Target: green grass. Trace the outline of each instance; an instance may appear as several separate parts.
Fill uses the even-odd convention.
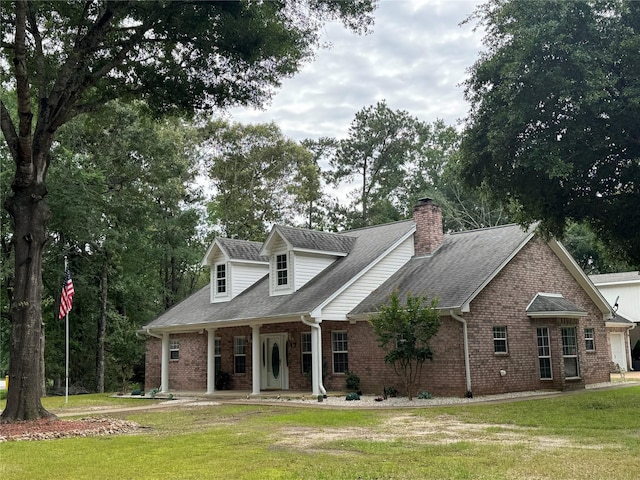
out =
[[[59,396],[43,397],[41,401],[44,408],[54,413],[63,413],[71,410],[80,409],[89,409],[93,407],[111,407],[116,408],[121,406],[125,407],[129,406],[148,405],[158,402],[160,400],[153,400],[149,398],[132,398],[128,397],[124,398],[115,396],[111,393],[104,393],[100,394],[74,395],[68,397],[68,404],[64,396]],[[4,409],[6,402],[6,394],[3,399],[0,394],[0,410]]]
[[[9,442],[0,444],[0,479],[156,479],[160,478],[205,479],[229,478],[240,479],[405,479],[426,478],[449,479],[637,479],[640,451],[640,386],[605,391],[590,391],[550,398],[509,403],[414,409],[327,409],[258,405],[224,405],[122,413],[118,417],[138,422],[146,428],[134,435],[69,439],[34,442]],[[114,400],[97,397],[96,402]]]

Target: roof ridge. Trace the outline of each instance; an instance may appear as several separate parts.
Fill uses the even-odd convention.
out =
[[[339,234],[347,234],[350,232],[354,232],[363,230],[368,229],[375,228],[392,225],[410,222],[414,222],[414,220],[412,219],[404,219],[406,220],[401,220],[390,222],[379,224],[367,226],[357,228],[343,231],[341,232],[336,232]]]
[[[520,225],[516,223],[508,223],[510,224],[499,225],[466,230],[445,233],[445,235],[457,235],[461,234],[478,232],[498,229],[510,227],[519,227],[525,232],[527,230],[522,229]]]

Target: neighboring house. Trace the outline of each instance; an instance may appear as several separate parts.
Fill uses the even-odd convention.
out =
[[[148,335],[146,354],[146,389],[158,387],[162,390],[200,390],[212,393],[223,385],[215,380],[231,377],[231,388],[256,393],[267,390],[311,391],[315,395],[345,389],[345,373],[352,372],[360,377],[363,393],[383,394],[383,387],[401,388],[400,382],[376,341],[369,320],[393,291],[438,298],[442,326],[432,341],[434,360],[426,364],[418,388],[439,395],[477,395],[540,389],[574,389],[609,380],[610,355],[606,322],[613,317],[613,310],[561,244],[514,225],[443,235],[441,209],[426,198],[414,208],[414,219],[339,233],[329,233],[279,226],[274,227],[264,244],[217,238],[202,261],[211,269],[211,283],[143,327],[142,331]]]
[[[640,271],[592,275],[590,279],[608,302],[615,309],[616,316],[611,320],[610,339],[613,362],[618,364],[625,370],[640,370],[640,358],[631,361],[631,350],[640,340],[640,289]]]

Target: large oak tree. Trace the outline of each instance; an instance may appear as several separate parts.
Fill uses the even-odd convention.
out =
[[[471,108],[462,147],[463,159],[460,170],[468,183],[474,186],[482,185],[498,199],[511,204],[513,218],[523,225],[540,220],[542,229],[561,238],[568,222],[587,222],[600,238],[619,251],[619,255],[640,267],[640,216],[637,212],[640,201],[640,42],[640,2],[626,0],[570,1],[491,0],[478,10],[477,19],[486,28],[485,45],[487,50],[473,66],[465,89]]]
[[[159,113],[177,110],[188,112],[198,108],[262,103],[280,83],[281,79],[296,72],[302,62],[310,58],[318,45],[320,28],[327,21],[338,19],[355,32],[364,30],[372,21],[373,0],[348,1],[324,0],[287,2],[211,1],[110,1],[101,0],[40,2],[18,0],[1,3],[0,20],[2,51],[0,62],[1,81],[15,89],[17,100],[17,114],[13,114],[5,97],[0,104],[0,121],[2,132],[15,165],[12,193],[5,205],[12,219],[15,278],[10,313],[12,328],[10,354],[10,385],[2,421],[33,419],[50,415],[41,405],[41,368],[38,361],[42,346],[42,255],[47,236],[46,228],[51,214],[46,202],[47,190],[46,180],[57,130],[75,116],[92,111],[114,98],[142,98]]]

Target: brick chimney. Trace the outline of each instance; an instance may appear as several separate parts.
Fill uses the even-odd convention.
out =
[[[432,254],[443,242],[443,228],[441,207],[433,203],[433,199],[425,198],[418,201],[418,204],[413,207],[413,217],[416,224],[416,231],[414,235],[414,248],[416,256],[420,256]]]

